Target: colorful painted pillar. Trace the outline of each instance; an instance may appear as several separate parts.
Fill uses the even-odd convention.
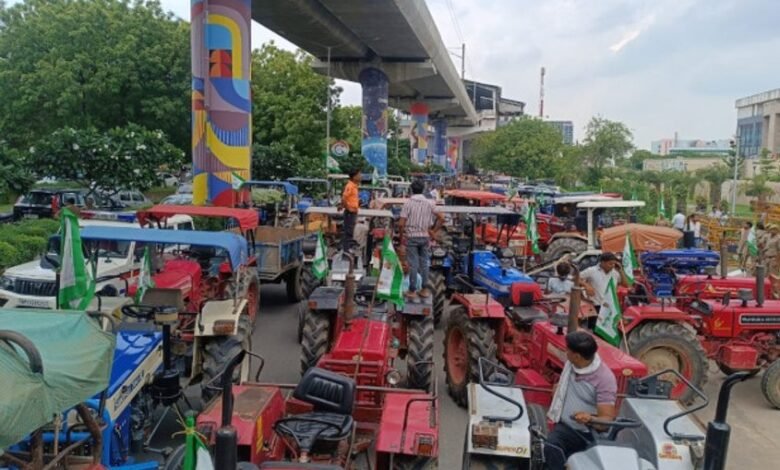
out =
[[[361,71],[359,78],[362,88],[362,153],[364,157],[377,171],[380,176],[387,175],[387,142],[388,120],[388,79],[384,72],[378,69],[369,67]]]
[[[411,128],[411,160],[420,165],[425,165],[427,160],[428,148],[428,118],[429,108],[426,103],[417,102],[412,104],[410,109],[412,117]]]
[[[251,0],[191,0],[192,101],[193,203],[199,205],[208,204],[232,207],[244,197],[237,190],[241,181],[250,179],[251,155],[251,99],[250,94],[251,36]]]
[[[446,157],[447,159],[447,123],[445,119],[438,119],[433,122],[434,132],[434,138],[433,161],[436,164],[447,168]]]

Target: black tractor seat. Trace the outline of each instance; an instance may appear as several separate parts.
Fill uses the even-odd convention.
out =
[[[524,307],[516,306],[507,309],[507,314],[515,325],[520,328],[529,328],[536,322],[548,320],[548,316],[545,312],[533,307]]]
[[[306,372],[293,393],[293,397],[302,401],[312,404],[314,411],[297,415],[288,416],[277,421],[274,425],[275,431],[294,439],[301,452],[310,452],[314,445],[322,441],[340,441],[350,436],[355,424],[352,415],[356,391],[356,386],[353,380],[345,376],[320,368],[314,367]]]

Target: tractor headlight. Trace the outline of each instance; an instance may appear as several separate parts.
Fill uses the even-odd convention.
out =
[[[390,386],[394,386],[398,385],[401,381],[402,377],[399,371],[394,369],[391,369],[391,370],[387,372],[385,377],[387,382]]]
[[[0,276],[0,289],[8,291],[13,291],[14,287],[15,279],[11,277],[7,276]]]

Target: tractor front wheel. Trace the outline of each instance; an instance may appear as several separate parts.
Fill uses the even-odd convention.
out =
[[[312,266],[309,262],[301,268],[301,281],[303,296],[303,300],[308,299],[313,291],[320,285],[320,281],[315,277],[312,271]]]
[[[774,407],[780,409],[780,360],[775,360],[764,372],[761,382],[761,391],[768,402]]]
[[[439,271],[430,271],[428,278],[427,287],[431,292],[433,303],[433,316],[435,325],[439,325],[443,314],[446,301],[446,287],[444,274]]]
[[[446,381],[449,393],[459,406],[466,407],[468,403],[468,382],[478,382],[478,363],[480,356],[495,363],[497,354],[497,346],[495,340],[495,332],[487,322],[479,320],[470,320],[465,306],[459,305],[450,312],[444,339],[444,357]]]
[[[575,255],[583,252],[587,250],[587,244],[584,240],[577,238],[572,238],[562,237],[554,240],[549,244],[543,255],[543,262],[545,263],[557,260],[567,254],[571,254]]]
[[[663,322],[650,322],[639,326],[629,333],[628,340],[628,345],[631,355],[637,358],[646,364],[650,374],[667,369],[675,369],[696,387],[702,390],[707,380],[708,362],[707,355],[695,333],[692,329],[679,323]],[[672,391],[672,397],[686,403],[692,402],[697,395],[684,382],[668,377],[674,384]]]
[[[300,367],[302,376],[309,368],[316,366],[319,360],[328,350],[330,338],[330,319],[328,314],[323,312],[307,309],[304,315],[301,343],[301,348]]]
[[[413,317],[411,316],[407,318],[408,342],[408,347],[406,359],[407,365],[407,383],[409,388],[415,389],[419,389],[431,392],[433,363],[434,335],[434,320],[431,316]]]
[[[242,314],[239,319],[237,331],[232,335],[203,338],[206,342],[202,348],[201,354],[203,359],[202,366],[201,398],[204,404],[220,393],[221,378],[219,379],[227,362],[242,350],[251,351],[251,326],[248,314]],[[234,371],[233,382],[240,383],[242,379],[247,378],[249,373],[249,356],[246,356],[240,367]]]

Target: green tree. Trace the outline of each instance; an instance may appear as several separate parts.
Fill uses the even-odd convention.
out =
[[[84,129],[63,128],[54,132],[35,146],[30,148],[30,154],[27,159],[30,166],[39,170],[43,174],[65,180],[72,181],[93,191],[99,189],[113,193],[123,189],[148,190],[156,183],[156,171],[163,166],[178,168],[183,163],[184,153],[168,142],[162,130],[150,131],[135,124],[102,132],[94,128]]]
[[[625,159],[618,160],[618,165],[635,170],[642,170],[644,161],[652,158],[659,157],[651,152],[643,149],[636,149],[629,158]]]
[[[551,178],[556,176],[555,171],[560,167],[563,144],[560,134],[556,129],[540,120],[532,118],[523,118],[511,122],[495,131],[484,134],[476,140],[472,157],[474,163],[481,169],[501,172],[512,176],[525,177],[530,179]]]
[[[759,207],[763,207],[767,198],[775,193],[773,189],[767,184],[768,180],[767,176],[763,174],[760,174],[753,177],[743,189],[745,195],[756,198]]]
[[[133,123],[152,129],[161,129],[180,150],[190,148],[190,24],[164,12],[157,1],[135,0],[26,0],[11,6],[0,6],[0,122],[0,133],[15,148],[26,148],[61,127],[109,129]]]
[[[10,148],[6,141],[0,139],[0,199],[7,201],[10,196],[26,192],[32,185],[34,180],[28,169],[18,152]]]
[[[252,86],[254,146],[253,155],[253,179],[285,178],[296,176],[323,176],[325,171],[326,110],[329,97],[329,79],[314,72],[311,67],[312,58],[300,51],[296,52],[284,51],[271,42],[252,52]],[[330,100],[336,105],[340,89],[331,87]]]
[[[697,170],[696,175],[703,179],[709,183],[709,203],[714,207],[721,201],[721,194],[722,184],[729,179],[733,177],[733,170],[724,164],[722,162],[708,167]]]
[[[625,124],[596,116],[591,119],[586,128],[586,135],[584,142],[586,160],[589,165],[588,178],[589,182],[595,182],[601,179],[604,166],[616,164],[633,148],[633,135]]]

